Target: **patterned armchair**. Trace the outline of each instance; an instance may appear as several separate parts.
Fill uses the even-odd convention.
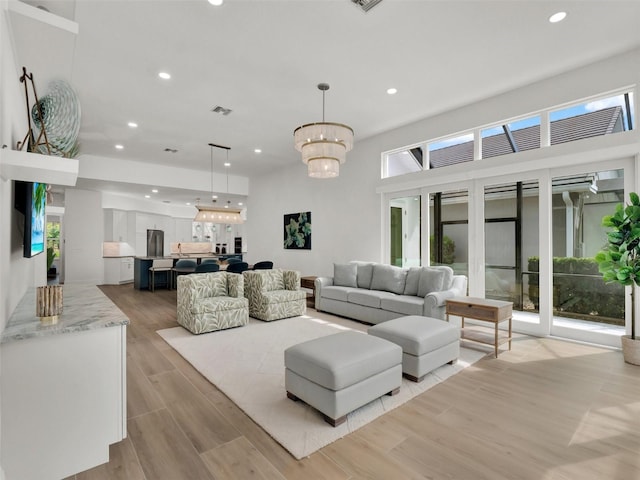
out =
[[[250,316],[264,321],[268,321],[301,315],[306,312],[306,292],[300,290],[300,273],[296,271],[274,269],[270,270],[247,271],[242,274],[245,280],[245,295],[249,301],[249,312]]]
[[[247,325],[249,315],[248,302],[244,295],[244,280],[242,276],[225,272],[216,272],[214,273],[202,273],[178,276],[177,282],[177,319],[178,323],[193,333],[198,334],[239,326]]]

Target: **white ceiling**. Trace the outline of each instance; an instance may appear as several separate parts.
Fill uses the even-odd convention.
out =
[[[27,1],[79,23],[79,33],[58,44],[50,41],[43,47],[40,35],[15,33],[19,57],[30,60],[28,67],[41,80],[61,69],[80,96],[82,108],[81,154],[130,159],[155,165],[169,165],[210,171],[210,142],[230,146],[231,173],[255,179],[274,168],[290,166],[306,171],[293,147],[292,131],[300,124],[322,120],[322,94],[315,86],[322,81],[332,85],[326,96],[326,120],[345,123],[354,128],[357,142],[385,131],[640,46],[640,1],[474,1],[384,0],[366,14],[348,0],[225,0],[223,7],[213,7],[205,0],[127,0]],[[550,25],[547,17],[559,10],[568,11],[566,21]],[[64,60],[55,62],[56,57],[29,54],[44,47],[57,52]],[[233,110],[227,117],[210,111],[217,104]],[[176,191],[171,194],[175,202],[195,194]],[[120,186],[121,191],[148,190],[148,186]],[[162,69],[173,74],[169,82],[157,78]],[[398,88],[396,96],[385,94],[388,87]],[[139,123],[137,130],[127,127],[129,120]],[[92,188],[108,188],[98,182],[91,182]],[[124,150],[115,150],[114,144],[124,144]],[[177,153],[164,152],[165,148],[178,149]]]

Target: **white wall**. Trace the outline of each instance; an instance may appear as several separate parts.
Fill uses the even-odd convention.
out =
[[[102,256],[102,245],[104,238],[104,221],[101,194],[97,192],[77,189],[66,189],[65,196],[64,235],[65,249],[64,260],[65,283],[86,283],[96,285],[103,283],[104,263]]]
[[[276,267],[299,270],[302,275],[333,275],[333,263],[344,263],[353,259],[377,261],[381,260],[380,241],[380,199],[373,187],[379,177],[379,165],[380,152],[366,142],[357,143],[353,151],[347,154],[347,162],[341,166],[339,178],[325,180],[308,178],[306,168],[292,144],[290,166],[271,175],[251,182],[250,208],[246,225],[247,239],[247,262],[252,263],[263,260],[273,260]],[[285,250],[283,243],[283,216],[287,214],[310,211],[312,215],[312,239],[311,250]]]

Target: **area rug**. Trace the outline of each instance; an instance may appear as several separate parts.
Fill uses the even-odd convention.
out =
[[[418,383],[403,379],[399,394],[392,396],[385,395],[349,414],[346,422],[335,428],[326,423],[319,412],[300,401],[295,402],[287,398],[284,379],[284,350],[297,343],[346,330],[366,332],[367,325],[333,316],[310,311],[308,315],[269,322],[263,322],[251,319],[247,326],[198,335],[194,335],[181,327],[159,330],[158,334],[205,377],[231,399],[240,408],[297,459],[305,457],[317,450],[354,431],[448,378],[483,357],[487,353],[462,347],[460,357],[454,365],[444,365],[426,376],[422,382]]]

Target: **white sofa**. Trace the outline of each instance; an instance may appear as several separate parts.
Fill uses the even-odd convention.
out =
[[[339,315],[371,324],[375,324],[402,316],[415,315],[441,319],[445,319],[445,301],[449,298],[466,295],[467,287],[467,277],[463,275],[455,275],[450,267],[444,266],[403,268],[377,263],[353,261],[347,264],[334,264],[334,277],[318,277],[315,282],[315,304],[316,310]]]

